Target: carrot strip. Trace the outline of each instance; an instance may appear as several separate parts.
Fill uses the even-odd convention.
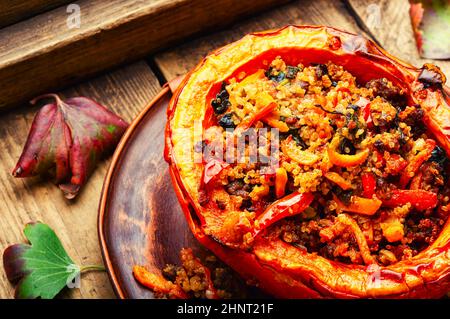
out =
[[[295,192],[271,204],[256,220],[254,225],[254,229],[253,236],[255,236],[260,232],[268,227],[274,223],[284,218],[293,216],[301,213],[310,205],[314,198],[314,195],[310,193],[301,193]]]
[[[279,117],[272,114],[269,115],[264,117],[263,119],[261,120],[270,126],[274,128],[277,128],[280,132],[285,133],[289,131],[289,129],[288,125],[284,122],[279,120]]]

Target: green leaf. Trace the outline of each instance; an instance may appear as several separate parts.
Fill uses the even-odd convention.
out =
[[[3,258],[4,266],[8,279],[12,282],[18,282],[15,294],[16,298],[39,298],[50,299],[55,297],[64,287],[73,282],[80,273],[80,267],[77,266],[68,255],[54,231],[48,225],[41,223],[30,223],[24,228],[24,233],[31,244],[18,244],[8,247],[4,252]]]

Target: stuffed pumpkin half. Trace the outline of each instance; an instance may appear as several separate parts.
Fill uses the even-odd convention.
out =
[[[275,297],[286,298],[361,298],[442,297],[450,288],[450,189],[448,181],[450,146],[450,110],[444,74],[434,65],[428,64],[419,69],[398,60],[365,38],[329,27],[307,26],[289,26],[278,30],[251,34],[210,54],[186,76],[172,98],[168,111],[165,154],[177,194],[192,231],[199,241],[244,278]]]

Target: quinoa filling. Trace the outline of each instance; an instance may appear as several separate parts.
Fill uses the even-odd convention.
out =
[[[258,226],[258,218],[274,204],[295,194],[312,194],[314,199],[299,213],[291,210],[289,215],[270,224],[262,235],[280,239],[305,251],[318,254],[328,259],[353,264],[371,264],[389,265],[410,258],[430,245],[438,236],[448,217],[450,209],[450,188],[447,181],[448,159],[444,151],[427,131],[422,120],[425,112],[417,105],[409,105],[406,94],[386,78],[375,79],[363,84],[341,66],[332,63],[309,65],[288,65],[278,57],[262,69],[252,74],[242,74],[225,82],[211,102],[214,124],[207,128],[201,144],[196,146],[196,152],[203,152],[204,166],[204,182],[199,190],[201,206],[227,214],[222,231],[233,241],[251,246],[253,238],[251,229]],[[250,160],[252,151],[249,145],[240,156],[241,161],[213,163],[211,154],[217,151],[218,142],[243,134],[250,129],[263,132],[258,141],[266,141],[256,149],[258,160],[265,157],[264,148],[271,146],[274,127],[279,134],[275,167]],[[234,150],[224,147],[220,150],[225,156]]]

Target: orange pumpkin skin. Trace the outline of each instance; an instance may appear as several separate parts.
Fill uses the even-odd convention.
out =
[[[386,77],[406,92],[411,103],[419,104],[425,112],[424,123],[450,157],[450,100],[447,87],[443,86],[446,77],[431,64],[418,69],[391,56],[371,41],[359,36],[332,28],[319,26],[288,26],[278,30],[251,34],[210,54],[186,76],[174,94],[167,112],[166,141],[165,158],[168,163],[173,184],[191,230],[200,243],[210,250],[246,279],[257,284],[262,289],[275,297],[284,298],[440,298],[450,290],[450,221],[446,223],[438,239],[425,250],[412,258],[386,267],[350,265],[328,260],[320,256],[302,251],[279,240],[269,240],[261,236],[257,237],[250,250],[227,246],[213,238],[208,230],[213,213],[200,206],[198,190],[201,178],[202,164],[196,164],[186,155],[193,147],[194,121],[199,120],[207,127],[211,116],[211,107],[207,105],[225,79],[237,76],[243,70],[249,75],[279,54],[289,65],[331,62],[342,65],[362,82],[375,78]],[[431,83],[430,74],[441,83]]]

